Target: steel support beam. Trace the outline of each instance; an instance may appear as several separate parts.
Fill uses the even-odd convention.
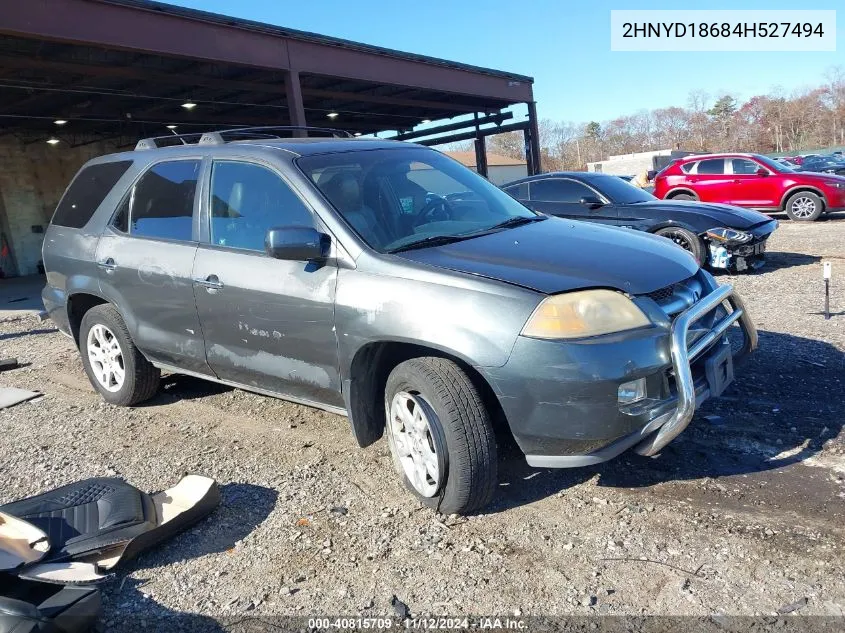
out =
[[[422,145],[431,146],[474,139],[515,131],[525,131],[528,127],[528,122],[522,122],[491,128],[483,129],[476,132],[475,130],[458,134],[451,135],[419,140],[414,142]]]
[[[285,81],[286,97],[290,125],[295,126],[307,126],[300,81],[299,72],[295,70],[291,70],[286,73]],[[304,132],[295,132],[294,136],[303,136]]]
[[[534,175],[542,172],[541,162],[540,141],[536,107],[536,102],[527,102],[528,112],[528,120],[529,126],[525,133],[526,135],[526,154],[529,175]]]
[[[474,144],[476,159],[476,170],[478,173],[486,178],[488,177],[488,167],[486,153],[486,137],[482,136],[475,139]]]
[[[421,100],[368,94],[363,92],[345,92],[311,88],[303,88],[302,93],[306,96],[341,101],[391,105],[403,107],[414,107],[426,109],[435,109],[456,112],[475,112],[479,107],[446,102]]]
[[[168,85],[176,85],[184,88],[197,87],[238,91],[277,94],[285,94],[286,90],[281,81],[274,84],[244,80],[235,80],[216,78],[193,74],[187,77],[177,73],[162,72],[138,66],[105,66],[101,65],[3,55],[0,59],[0,67],[14,69],[37,70],[90,77],[149,82]]]
[[[421,130],[414,131],[391,137],[391,140],[409,140],[441,133],[469,128],[491,123],[500,124],[504,121],[513,118],[513,112],[501,112],[496,114],[474,119],[473,121],[462,121]]]

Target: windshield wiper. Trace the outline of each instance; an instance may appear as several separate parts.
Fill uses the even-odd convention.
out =
[[[454,235],[441,235],[431,236],[405,244],[389,250],[386,252],[391,254],[414,249],[443,245],[474,238],[489,234],[492,231],[499,229],[508,228],[547,219],[545,216],[533,216],[529,217],[521,216],[516,216],[478,232],[469,233]]]
[[[410,242],[386,251],[387,253],[392,254],[415,249],[448,244],[479,236],[476,234],[466,234],[464,235],[441,235],[431,236],[418,240]]]
[[[484,232],[496,229],[514,227],[529,223],[546,220],[547,216],[518,216],[512,217],[504,221],[487,228]]]

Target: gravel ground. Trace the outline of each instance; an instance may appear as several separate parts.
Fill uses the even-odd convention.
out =
[[[557,471],[530,468],[513,450],[502,457],[499,496],[485,514],[464,518],[439,516],[417,504],[394,476],[385,440],[363,451],[356,446],[343,417],[179,376],[165,377],[161,393],[147,405],[125,410],[104,404],[89,386],[73,344],[52,327],[29,316],[0,323],[0,356],[17,356],[26,366],[0,374],[0,384],[42,391],[45,397],[0,412],[0,502],[10,501],[86,477],[117,474],[146,491],[162,490],[189,472],[211,475],[222,485],[223,505],[207,520],[126,565],[104,589],[105,630],[135,630],[158,617],[181,613],[180,625],[197,630],[221,630],[215,619],[254,616],[336,614],[395,617],[394,594],[415,614],[555,615],[559,614],[770,615],[786,612],[845,616],[843,517],[845,513],[845,290],[838,280],[833,286],[832,319],[822,318],[821,258],[831,259],[837,276],[845,275],[845,215],[805,226],[784,221],[770,242],[769,264],[762,272],[720,279],[737,285],[761,331],[760,347],[723,398],[707,403],[688,430],[656,459],[627,455],[599,467]]]

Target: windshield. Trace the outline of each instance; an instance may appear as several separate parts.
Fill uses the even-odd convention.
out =
[[[617,204],[631,204],[654,201],[656,197],[644,190],[633,185],[619,177],[607,175],[601,176],[592,176],[587,182],[592,185],[613,202]]]
[[[381,253],[400,250],[412,244],[431,245],[469,238],[542,218],[474,172],[435,150],[416,147],[399,147],[395,149],[380,149],[305,156],[297,160],[297,165],[319,189],[344,219],[368,245]]]
[[[768,157],[760,155],[754,155],[755,160],[764,165],[773,171],[779,173],[786,173],[794,171],[793,169]]]

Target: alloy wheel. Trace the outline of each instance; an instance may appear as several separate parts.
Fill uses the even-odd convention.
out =
[[[424,497],[432,497],[439,491],[441,475],[436,445],[429,416],[434,415],[431,407],[426,404],[418,394],[402,391],[395,394],[391,402],[389,414],[388,427],[398,459],[408,480],[417,492]]]
[[[676,244],[681,247],[690,252],[693,252],[693,248],[688,239],[683,233],[675,231],[669,231],[662,233],[662,235],[672,240]]]
[[[809,218],[815,213],[816,207],[815,201],[811,198],[802,196],[797,198],[792,202],[791,207],[792,214],[797,218]]]
[[[123,354],[118,340],[109,328],[101,324],[96,324],[89,330],[87,338],[87,352],[92,371],[98,383],[109,392],[118,392],[122,387],[125,380],[125,368]]]

